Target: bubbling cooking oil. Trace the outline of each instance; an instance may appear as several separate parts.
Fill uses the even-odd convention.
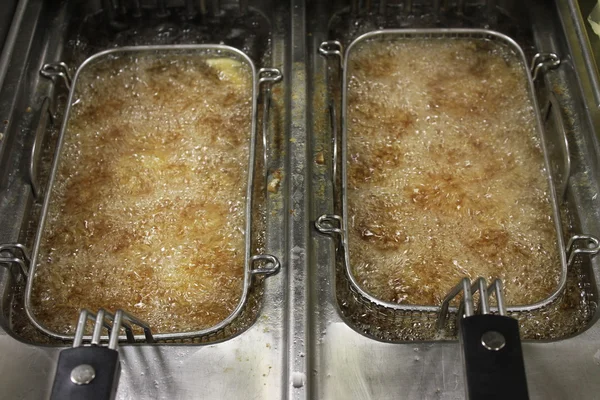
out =
[[[228,58],[212,58],[208,54],[148,55],[139,54],[98,60],[83,70],[76,84],[75,102],[72,108],[41,245],[32,298],[34,313],[41,323],[56,332],[73,333],[79,309],[124,309],[149,323],[153,331],[161,333],[194,331],[213,326],[231,314],[241,300],[244,278],[247,176],[251,127],[252,95],[252,71],[247,64]]]
[[[505,45],[485,40],[446,38],[442,39],[366,40],[353,49],[349,59],[347,119],[349,249],[352,270],[359,284],[375,297],[388,302],[416,305],[438,305],[450,289],[464,277],[501,278],[505,285],[505,298],[508,305],[526,305],[542,301],[557,289],[561,271],[550,191],[525,69],[519,57]]]

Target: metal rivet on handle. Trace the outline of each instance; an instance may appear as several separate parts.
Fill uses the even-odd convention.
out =
[[[72,369],[70,376],[72,382],[77,385],[86,385],[90,383],[95,377],[95,372],[94,368],[90,365],[86,364],[82,364]]]
[[[500,333],[496,331],[488,331],[483,334],[481,340],[482,345],[487,349],[491,351],[498,351],[502,349],[506,344],[506,340],[504,336]]]

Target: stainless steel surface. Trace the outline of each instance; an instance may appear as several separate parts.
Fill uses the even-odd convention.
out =
[[[8,15],[3,15],[3,18],[6,24],[2,29],[4,32],[4,36],[2,41],[3,45],[1,55],[3,60],[11,57],[15,47],[16,37],[20,28],[19,25],[23,18],[23,15],[27,2],[21,1],[11,0],[9,6],[2,11]],[[0,63],[0,86],[2,85],[7,71],[8,65],[7,61]],[[12,6],[16,6],[14,10],[11,11]],[[11,14],[13,18],[10,18]]]
[[[4,44],[6,37],[8,33],[14,12],[17,4],[17,0],[8,0],[4,2],[2,9],[0,9],[0,50]]]
[[[313,355],[315,373],[313,399],[355,398],[360,399],[464,399],[463,375],[461,356],[456,342],[432,342],[386,343],[373,340],[358,333],[340,313],[341,305],[334,288],[335,282],[320,283],[335,274],[333,261],[335,244],[328,236],[315,234],[315,273],[313,295],[313,304],[320,304],[312,329],[314,339],[319,345],[315,347]],[[550,342],[524,342],[523,347],[530,397],[534,399],[596,399],[600,385],[593,377],[600,369],[600,362],[595,355],[600,349],[600,325],[595,314],[588,329],[578,334]],[[574,84],[569,91],[557,92],[563,114],[566,106],[576,108],[577,112],[567,112],[568,119],[565,123],[570,142],[573,173],[569,181],[568,198],[575,212],[581,215],[574,226],[598,236],[597,190],[596,182],[598,165],[596,154],[598,150],[595,126],[580,107],[590,99],[579,94],[579,84]],[[585,77],[585,68],[578,52],[577,37],[573,32],[574,20],[563,9],[568,7],[567,2],[559,2],[554,6],[539,2],[527,2],[532,8],[520,15],[530,15],[535,47],[541,51],[558,53],[564,55],[561,67],[543,74],[542,84],[554,88],[564,88]],[[309,62],[315,73],[325,76],[328,67],[324,59],[317,55],[319,43],[336,37],[322,27],[337,9],[323,5],[313,10],[312,49],[315,54]],[[332,210],[331,188],[327,188],[325,195],[317,200],[312,214],[314,219]],[[332,152],[327,138],[315,137],[313,141],[313,158],[324,148]],[[313,164],[314,175],[319,178],[330,177],[330,167]],[[365,25],[366,14],[352,18],[347,13],[348,27]],[[590,264],[592,289],[597,285],[598,259]],[[324,97],[325,89],[316,87],[314,97],[316,102]],[[375,22],[371,26],[390,27],[382,22]],[[497,2],[504,8],[517,3]]]
[[[597,2],[593,0],[570,0],[565,2],[571,17],[575,20],[573,25],[574,33],[580,38],[580,45],[579,49],[584,56],[582,61],[587,69],[589,76],[590,84],[589,89],[591,89],[594,97],[595,108],[600,110],[600,69],[598,64],[600,61],[600,39],[594,33],[587,21],[587,17]]]
[[[553,174],[560,183],[557,185],[559,188],[559,199],[561,202],[565,200],[567,193],[569,178],[571,174],[571,161],[569,145],[565,125],[557,98],[555,92],[550,92],[548,98],[548,103],[543,113],[545,122],[552,114],[555,125],[556,124],[560,134],[558,139],[560,150],[563,160],[562,169],[558,166]]]
[[[288,200],[286,210],[289,216],[284,229],[289,241],[287,250],[288,254],[287,277],[285,295],[289,303],[284,323],[284,334],[287,339],[287,347],[282,351],[287,363],[283,375],[285,391],[281,398],[297,400],[307,400],[312,398],[314,368],[311,354],[315,341],[310,335],[310,324],[315,315],[311,305],[312,268],[310,227],[307,222],[310,217],[310,199],[312,189],[310,171],[311,153],[307,138],[310,134],[309,123],[311,116],[308,106],[310,102],[309,94],[310,70],[306,68],[307,47],[306,26],[308,19],[306,3],[300,0],[292,0],[289,4],[291,11],[291,36],[287,51],[290,62],[291,69],[286,82],[289,92],[289,104],[288,113],[290,133],[284,151],[287,157],[288,189],[286,193]]]
[[[248,394],[257,398],[280,398],[287,389],[287,381],[283,381],[284,361],[283,353],[287,346],[287,339],[281,326],[288,303],[283,288],[288,279],[282,273],[265,280],[263,301],[258,318],[246,332],[218,345],[196,346],[152,346],[149,353],[143,354],[124,345],[120,350],[122,370],[118,398],[245,398]],[[7,66],[11,87],[4,86],[1,97],[11,108],[1,108],[2,119],[9,117],[11,125],[6,130],[12,156],[20,153],[20,149],[30,146],[26,139],[31,131],[25,127],[15,130],[23,108],[13,106],[12,94],[18,92],[21,99],[29,103],[35,113],[38,109],[36,102],[39,94],[54,97],[52,81],[33,73],[21,74],[27,64],[31,71],[41,68],[44,62],[63,59],[63,38],[68,36],[69,23],[63,22],[75,17],[72,12],[74,2],[64,2],[56,9],[57,4],[39,1],[26,1],[24,6],[26,16],[20,23],[26,27],[18,32],[20,41],[29,41],[34,48],[38,43],[43,50],[32,51],[22,48],[11,61],[13,68]],[[220,23],[230,26],[214,33],[204,33],[202,38],[190,37],[188,41],[200,40],[206,43],[219,43],[226,35],[225,44],[232,44],[250,54],[257,67],[272,66],[286,70],[285,42],[288,38],[287,22],[289,18],[287,6],[264,2],[252,4],[248,16],[231,17],[231,12],[220,17]],[[268,163],[269,179],[277,171],[283,172],[278,191],[268,193],[266,220],[267,231],[265,249],[281,260],[285,260],[286,237],[272,228],[277,227],[281,233],[283,217],[287,212],[285,193],[288,189],[284,159],[273,143],[281,147],[289,144],[283,88],[273,88],[272,95],[271,123],[268,129]],[[44,398],[48,396],[58,354],[60,348],[28,345],[15,339],[10,332],[12,289],[8,274],[2,274],[2,325],[5,329],[0,334],[0,346],[19,347],[16,369],[24,362],[32,366],[23,368],[40,371],[32,377],[38,384],[26,385],[11,378],[12,382],[1,382],[11,398]],[[18,160],[11,156],[1,160],[12,171],[10,178],[1,173],[2,215],[9,209],[16,218],[7,224],[2,216],[0,242],[19,242],[22,238],[19,226],[24,218],[17,216],[33,207],[30,189],[25,189],[25,171]],[[262,24],[267,17],[270,21],[268,36],[258,41],[238,31],[235,25],[241,26],[247,31],[258,22]],[[256,259],[256,267],[267,267],[271,259]],[[58,133],[49,129],[49,141]],[[4,202],[6,192],[10,195],[11,203]],[[210,379],[214,375],[222,376],[221,380]],[[3,364],[0,369],[8,373]],[[187,382],[186,388],[180,382]]]
[[[270,180],[275,170],[282,173],[281,187],[275,192],[269,192],[266,249],[282,261],[282,272],[265,281],[264,300],[257,320],[248,330],[224,342],[201,345],[122,345],[119,350],[122,370],[117,395],[119,399],[388,399],[464,399],[463,370],[458,342],[432,342],[384,343],[361,334],[342,316],[335,288],[334,242],[311,228],[317,217],[332,210],[331,164],[319,162],[321,154],[331,152],[330,115],[324,94],[325,60],[318,55],[318,44],[330,38],[328,25],[339,12],[351,27],[369,18],[358,1],[312,2],[309,8],[304,1],[294,0],[286,3],[248,1],[250,11],[258,9],[271,20],[269,64],[282,69],[285,82],[273,91],[273,126],[268,135],[271,144],[268,155]],[[44,61],[60,59],[62,39],[72,13],[61,13],[39,0],[21,0],[19,18],[15,21],[11,57],[0,60],[0,72],[6,70],[5,84],[0,90],[0,124],[7,120],[0,152],[0,243],[20,242],[20,230],[32,199],[27,171],[28,153],[36,127],[25,110],[30,105],[35,113],[44,98],[51,94],[51,83],[37,74]],[[572,172],[567,191],[576,230],[596,235],[600,234],[599,163],[598,129],[600,121],[577,31],[580,27],[570,11],[575,2],[571,0],[553,3],[497,1],[499,7],[526,7],[519,15],[528,16],[536,49],[563,55],[560,68],[544,73],[540,83],[555,90],[565,122],[571,152]],[[600,324],[595,313],[586,330],[554,341],[531,341],[522,343],[531,399],[596,399],[600,389]],[[4,358],[0,365],[0,384],[7,399],[48,399],[60,347],[30,345],[12,336],[10,314],[13,276],[0,268],[0,350]],[[370,3],[392,15],[405,7],[419,13],[424,3],[418,1]],[[582,269],[589,274],[589,297],[595,302],[600,278],[599,259]],[[196,9],[197,17],[214,18],[214,2],[200,2],[204,7]],[[355,4],[356,14],[342,12]],[[389,28],[404,22],[394,22],[380,25]],[[464,2],[466,13],[471,2]]]

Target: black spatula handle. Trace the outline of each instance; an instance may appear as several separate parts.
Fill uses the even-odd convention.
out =
[[[63,350],[60,354],[51,396],[51,400],[62,400],[66,399],[73,400],[111,400],[115,398],[119,373],[119,360],[117,351],[104,347],[92,346],[90,347],[79,347]]]
[[[487,400],[496,399],[525,400],[529,398],[518,324],[517,320],[504,316],[488,314],[471,316],[460,319],[460,336],[464,359],[467,393],[468,400]]]

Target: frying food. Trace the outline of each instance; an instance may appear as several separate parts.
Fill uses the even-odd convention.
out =
[[[148,323],[158,333],[184,332],[211,327],[226,318],[239,303],[243,292],[245,245],[245,212],[252,102],[252,72],[249,65],[227,58],[211,58],[201,54],[137,55],[114,58],[104,57],[83,69],[76,85],[76,101],[72,108],[43,237],[32,299],[36,318],[50,329],[64,333],[73,333],[79,309],[125,309]]]
[[[505,297],[509,305],[532,304],[549,296],[557,288],[561,269],[548,180],[543,154],[536,131],[536,119],[528,93],[527,75],[520,59],[505,45],[480,39],[441,39],[366,40],[353,49],[348,62],[347,146],[348,182],[347,194],[350,265],[358,283],[372,295],[384,301],[415,305],[438,305],[451,287],[464,277],[501,278],[505,284]]]

